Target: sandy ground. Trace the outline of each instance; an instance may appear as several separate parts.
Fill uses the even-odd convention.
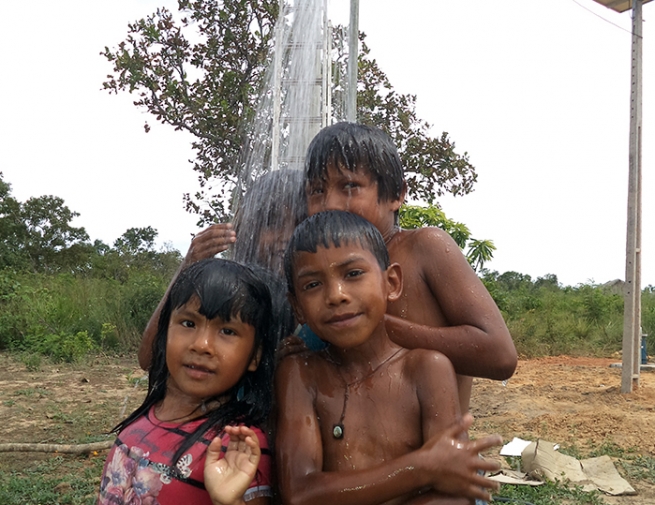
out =
[[[475,379],[471,408],[476,420],[470,435],[476,437],[499,432],[507,442],[515,437],[533,440],[540,438],[578,449],[582,456],[602,446],[612,448],[611,454],[622,450],[655,456],[655,372],[641,372],[641,386],[629,395],[620,394],[621,370],[608,366],[617,360],[562,357],[520,361],[515,376],[505,384],[482,379]],[[0,442],[72,443],[105,433],[122,418],[123,412],[130,412],[140,403],[145,392],[145,386],[135,385],[135,379],[143,376],[134,359],[99,357],[81,365],[43,365],[39,371],[28,371],[23,364],[0,353]],[[655,505],[655,487],[641,481],[631,482],[638,492],[637,496],[605,498],[612,505]],[[48,458],[47,454],[21,456],[15,453],[0,453],[0,471],[37,458]]]
[[[621,394],[621,369],[609,367],[616,359],[575,358],[569,357],[549,357],[540,359],[520,361],[516,373],[506,384],[483,379],[475,379],[471,409],[476,420],[471,434],[476,437],[493,433],[500,433],[506,442],[516,436],[528,440],[542,439],[578,449],[582,456],[604,446],[611,449],[610,455],[621,450],[655,456],[655,372],[641,372],[640,387],[629,394]],[[634,482],[628,479],[639,494],[635,496],[607,497],[606,502],[614,504],[647,505],[655,504],[655,488],[641,481]]]

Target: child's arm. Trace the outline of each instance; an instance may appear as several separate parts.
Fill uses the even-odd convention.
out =
[[[389,315],[386,316],[386,326],[392,340],[403,347],[437,350],[449,358],[458,374],[501,380],[511,377],[517,365],[517,354],[511,336],[495,303],[484,286],[471,267],[455,242],[446,232],[436,228],[424,228],[413,233],[411,260],[416,261],[449,326],[437,327],[424,325]]]
[[[334,505],[374,505],[428,487],[438,488],[445,492],[473,498],[487,499],[489,494],[476,486],[496,487],[495,483],[490,484],[475,473],[477,469],[496,468],[493,464],[479,460],[478,452],[499,444],[499,437],[488,437],[479,441],[469,442],[460,440],[471,422],[467,420],[457,422],[442,433],[431,438],[418,450],[367,469],[341,472],[326,472],[322,470],[323,452],[319,421],[314,406],[312,363],[306,356],[294,355],[281,362],[276,375],[276,388],[279,413],[276,442],[278,481],[283,502],[289,505]]]
[[[461,420],[455,372],[451,363],[445,356],[437,352],[419,351],[408,356],[407,367],[408,375],[415,385],[420,406],[423,440],[429,441],[437,439],[455,423],[462,423],[465,428],[450,440],[451,448],[449,475],[434,486],[435,490],[448,494],[453,498],[459,496],[469,496],[488,501],[492,500],[485,489],[498,489],[498,484],[478,474],[478,470],[490,471],[499,469],[497,463],[492,461],[484,462],[479,458],[480,447],[471,452],[470,445],[476,443],[469,441],[466,433],[473,420],[469,413]],[[497,446],[503,441],[498,437],[493,437]],[[480,492],[486,494],[482,498]]]
[[[224,431],[231,437],[224,458],[220,458],[222,440],[218,437],[214,438],[207,450],[204,472],[204,479],[205,485],[214,505],[244,505],[243,495],[250,485],[256,473],[261,455],[258,438],[250,428],[243,426],[227,426]],[[259,498],[250,501],[248,505],[263,505],[268,503],[268,498]]]
[[[148,322],[142,336],[142,340],[138,352],[138,361],[141,368],[146,371],[150,366],[152,358],[152,347],[157,331],[160,314],[170,289],[182,270],[194,263],[204,259],[210,258],[217,254],[226,250],[237,239],[230,223],[213,225],[197,234],[193,239],[184,260],[173,277],[163,297]]]

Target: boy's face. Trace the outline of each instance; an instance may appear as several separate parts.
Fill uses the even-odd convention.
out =
[[[384,331],[384,316],[386,312],[387,302],[398,298],[402,290],[400,267],[395,263],[386,270],[382,270],[373,254],[355,242],[326,248],[319,245],[316,253],[298,252],[294,254],[294,281],[295,295],[290,298],[301,323],[307,323],[320,338],[339,348],[353,348],[366,342],[375,331]]]
[[[380,231],[385,241],[391,236],[394,227],[395,213],[402,203],[401,199],[385,201],[379,199],[377,183],[368,169],[358,166],[354,172],[331,164],[327,166],[326,181],[315,180],[308,186],[308,214],[312,215],[327,210],[338,210],[352,212],[368,220]]]

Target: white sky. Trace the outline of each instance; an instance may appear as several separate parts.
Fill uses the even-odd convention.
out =
[[[399,92],[417,94],[419,116],[434,125],[434,135],[447,130],[460,152],[467,151],[480,176],[473,194],[459,198],[444,198],[441,203],[448,216],[467,224],[476,238],[493,239],[498,249],[489,267],[501,272],[512,270],[538,277],[552,272],[567,286],[624,277],[627,194],[630,69],[630,13],[617,14],[589,0],[455,0],[360,0],[360,28],[380,65]],[[99,89],[111,66],[99,53],[106,46],[114,47],[126,37],[128,23],[153,12],[159,6],[177,7],[172,0],[28,0],[0,3],[0,49],[2,68],[0,83],[0,169],[19,201],[48,193],[62,197],[70,208],[82,214],[73,224],[85,227],[90,236],[111,243],[129,227],[155,226],[161,243],[168,242],[185,253],[197,218],[183,210],[182,193],[195,191],[199,185],[189,162],[191,136],[157,124],[154,118],[134,107],[130,95],[110,95]],[[643,238],[642,285],[655,284],[655,181],[653,176],[655,123],[655,2],[644,6]],[[330,0],[336,22],[347,19],[347,0]],[[147,120],[153,129],[145,135],[142,124]]]

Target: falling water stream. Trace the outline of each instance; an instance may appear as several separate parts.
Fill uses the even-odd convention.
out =
[[[327,0],[296,0],[282,3],[275,30],[275,39],[263,90],[253,121],[247,128],[249,142],[243,150],[240,172],[232,200],[232,208],[236,209],[234,223],[238,238],[232,254],[235,260],[259,265],[275,273],[281,272],[281,256],[294,227],[304,216],[305,201],[302,174],[305,152],[311,140],[320,129],[332,122],[331,101],[332,91],[332,35],[327,15]]]

